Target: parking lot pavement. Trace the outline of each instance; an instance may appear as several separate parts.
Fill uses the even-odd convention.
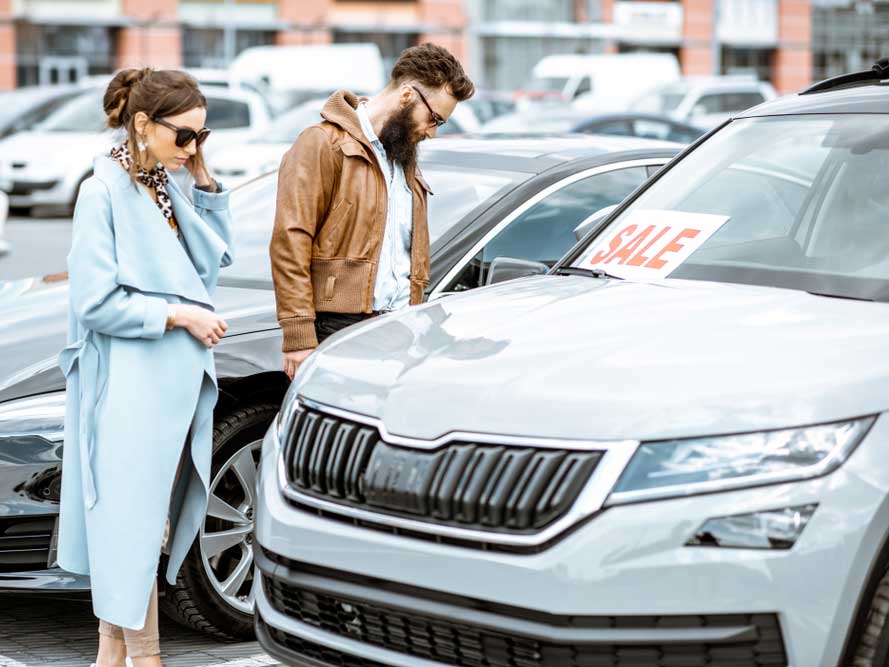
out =
[[[18,279],[55,273],[66,269],[66,258],[70,248],[71,238],[71,218],[35,218],[11,216],[6,222],[4,236],[11,245],[11,250],[8,254],[0,255],[0,280]]]
[[[97,620],[93,614],[90,600],[63,600],[41,596],[13,596],[1,595],[0,600],[0,667],[88,667],[95,659],[98,645]],[[161,658],[165,667],[262,667],[281,664],[263,652],[257,642],[221,642],[182,627],[160,614]]]

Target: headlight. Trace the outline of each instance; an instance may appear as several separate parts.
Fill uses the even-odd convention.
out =
[[[65,404],[65,392],[51,394],[17,400],[6,403],[0,405],[0,437],[27,436],[39,436],[49,441],[56,442],[62,441],[64,436]]]
[[[643,443],[638,449],[618,481],[607,503],[611,505],[630,502],[681,496],[745,487],[806,479],[826,474],[837,468],[849,455],[865,435],[876,418],[872,417],[808,427],[725,436]]]

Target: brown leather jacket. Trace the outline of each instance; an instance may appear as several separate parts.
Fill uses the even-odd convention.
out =
[[[283,332],[283,352],[317,347],[314,323],[316,312],[371,313],[376,273],[387,216],[387,192],[385,179],[371,146],[364,135],[356,111],[359,99],[349,91],[338,91],[329,98],[321,113],[325,121],[304,130],[283,158],[279,169],[275,222],[270,248],[271,264],[276,297],[278,320]],[[421,303],[429,280],[429,240],[427,222],[427,194],[432,192],[417,168],[405,176],[413,191],[413,226],[411,251],[410,304]]]

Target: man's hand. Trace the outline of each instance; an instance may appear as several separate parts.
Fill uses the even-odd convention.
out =
[[[295,373],[299,366],[314,350],[314,348],[310,349],[288,352],[284,352],[284,371],[291,380],[293,380]]]

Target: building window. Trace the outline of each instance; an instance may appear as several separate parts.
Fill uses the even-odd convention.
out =
[[[117,35],[117,29],[97,26],[36,25],[24,22],[16,23],[16,40],[17,82],[19,86],[74,82],[85,76],[106,74],[114,72]]]
[[[576,0],[483,0],[482,18],[486,21],[522,21],[545,22],[575,22],[577,18],[577,5]]]
[[[227,56],[224,30],[215,28],[191,28],[185,27],[182,37],[183,63],[185,67],[225,68],[233,58],[249,47],[274,45],[275,41],[275,32],[263,30],[236,30],[234,34],[234,45],[233,53]]]
[[[747,74],[755,76],[760,81],[770,81],[772,77],[772,63],[774,51],[770,49],[759,49],[745,48],[723,47],[721,61],[723,74]]]
[[[818,80],[845,73],[870,69],[874,62],[885,55],[885,46],[889,39],[889,9],[881,3],[871,4],[857,2],[848,7],[824,7],[812,5],[812,31],[813,79]]]
[[[377,45],[381,52],[384,68],[387,75],[403,50],[419,44],[419,34],[415,33],[385,32],[363,32],[343,30],[334,30],[333,36],[334,43],[372,43]]]

